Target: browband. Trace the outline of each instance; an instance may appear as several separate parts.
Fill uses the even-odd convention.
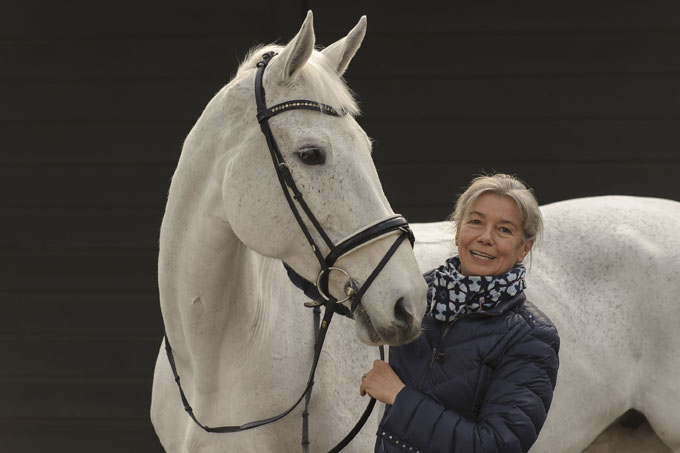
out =
[[[333,116],[338,117],[343,116],[344,112],[340,113],[331,106],[314,101],[304,100],[291,100],[276,105],[267,109],[258,111],[257,115],[257,119],[259,123],[271,117],[289,110],[298,109],[302,109],[313,110]]]

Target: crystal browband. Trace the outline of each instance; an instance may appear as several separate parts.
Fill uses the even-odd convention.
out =
[[[258,112],[257,117],[258,121],[260,122],[285,111],[296,109],[301,109],[314,110],[326,114],[338,117],[342,116],[345,113],[340,113],[331,106],[313,101],[305,100],[291,100],[271,107],[265,110]]]

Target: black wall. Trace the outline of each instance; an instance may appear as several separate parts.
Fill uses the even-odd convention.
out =
[[[156,284],[157,237],[169,183],[184,137],[208,100],[227,82],[247,49],[258,42],[287,41],[296,33],[308,8],[314,10],[318,44],[327,45],[344,35],[364,13],[369,17],[367,38],[346,75],[365,112],[359,122],[376,141],[375,160],[387,194],[395,210],[415,222],[443,220],[457,195],[475,173],[492,170],[516,173],[534,187],[541,203],[599,194],[625,194],[680,199],[678,138],[680,131],[680,3],[674,1],[524,2],[323,2],[318,0],[202,3],[170,0],[164,2],[7,0],[0,15],[0,302],[0,452],[161,451],[148,420],[151,379],[162,330]]]

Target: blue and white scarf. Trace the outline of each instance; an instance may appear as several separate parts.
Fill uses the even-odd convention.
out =
[[[428,291],[427,299],[428,309],[437,320],[448,322],[452,321],[456,318],[472,312],[483,312],[493,308],[499,303],[513,297],[526,288],[525,278],[526,269],[521,263],[505,274],[496,276],[465,276],[460,273],[460,260],[458,256],[454,256],[432,272],[433,280]]]

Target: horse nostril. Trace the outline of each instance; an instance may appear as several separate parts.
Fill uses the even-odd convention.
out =
[[[404,298],[402,297],[397,300],[397,301],[394,307],[395,324],[400,327],[408,327],[412,324],[413,320],[413,314],[406,308]]]

